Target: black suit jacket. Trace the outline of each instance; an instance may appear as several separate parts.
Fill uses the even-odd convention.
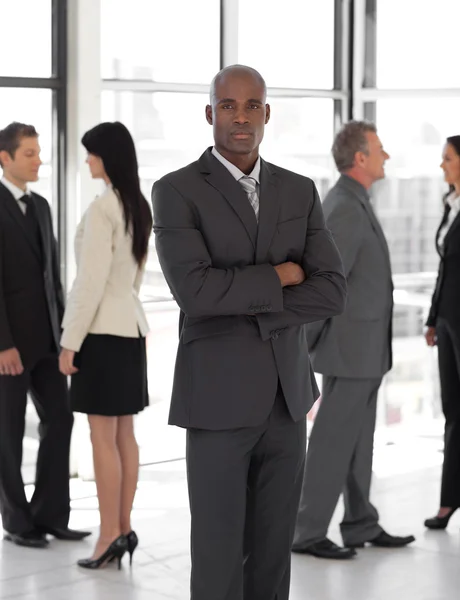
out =
[[[0,351],[16,347],[20,353],[23,361],[26,366],[47,354],[53,348],[58,351],[60,338],[60,328],[64,310],[64,298],[60,278],[60,273],[56,241],[53,232],[51,213],[47,200],[34,192],[32,198],[39,225],[41,248],[28,229],[26,219],[14,197],[6,187],[0,183]]]
[[[311,180],[262,161],[261,174],[259,225],[246,195],[238,182],[208,149],[198,161],[157,181],[153,187],[152,195],[157,252],[165,277],[181,310],[180,336],[169,423],[181,426],[219,430],[260,424],[269,414],[274,401],[279,378],[292,419],[303,419],[318,394],[308,355],[305,324],[338,314],[345,308],[346,284],[338,251],[325,224],[317,191]],[[282,288],[273,265],[292,260],[302,265],[308,277],[302,285]]]
[[[437,318],[439,316],[444,318],[453,324],[460,324],[460,214],[455,218],[448,231],[444,239],[443,248],[439,243],[439,237],[441,229],[446,222],[451,208],[447,203],[444,214],[436,235],[436,248],[440,256],[440,264],[435,289],[433,294],[431,307],[426,325],[435,327]]]

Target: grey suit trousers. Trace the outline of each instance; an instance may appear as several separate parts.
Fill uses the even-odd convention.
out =
[[[192,557],[191,600],[288,600],[290,583],[290,556],[304,470],[306,441],[306,419],[295,423],[290,416],[283,396],[279,391],[271,413],[261,426],[219,431],[191,429],[187,431],[187,469],[191,515],[191,553]]]
[[[301,499],[298,513],[293,547],[299,549],[324,539],[341,493],[344,494],[345,510],[341,530],[344,544],[358,544],[376,537],[382,530],[378,523],[379,515],[369,499],[372,471],[374,428],[375,430],[377,396],[381,379],[363,379],[341,378],[324,376],[322,397],[309,442]]]

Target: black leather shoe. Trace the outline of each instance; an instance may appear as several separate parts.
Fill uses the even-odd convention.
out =
[[[406,546],[411,543],[415,541],[415,537],[413,535],[401,537],[399,536],[393,536],[384,531],[382,531],[378,536],[373,539],[357,544],[350,544],[350,547],[355,548],[360,548],[364,547],[366,543],[370,544],[377,547],[388,548],[398,548]]]
[[[19,534],[12,533],[5,531],[4,534],[4,539],[13,543],[20,546],[31,548],[46,548],[49,544],[45,536],[41,533],[33,529],[32,531]]]
[[[294,546],[291,552],[305,554],[309,554],[319,558],[336,559],[342,560],[345,559],[350,559],[356,556],[356,551],[352,548],[340,547],[326,537],[324,540],[302,547]]]
[[[51,535],[57,539],[61,540],[70,541],[79,541],[85,538],[91,534],[91,532],[85,531],[81,531],[73,530],[69,528],[62,528],[47,526],[37,526],[37,530],[43,534],[47,534]]]
[[[426,519],[424,523],[425,527],[432,530],[441,530],[446,529],[450,519],[457,509],[458,508],[452,508],[446,516],[442,517],[437,516],[432,518]]]

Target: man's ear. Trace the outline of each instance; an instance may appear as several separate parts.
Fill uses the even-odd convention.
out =
[[[0,163],[2,166],[2,167],[8,164],[12,160],[10,155],[7,151],[3,150],[1,151],[0,152]]]
[[[269,122],[271,113],[271,109],[269,104],[267,104],[265,105],[266,111],[265,124],[267,124]]]
[[[207,105],[206,108],[206,118],[207,122],[211,125],[213,124],[212,113],[212,107],[211,105]]]

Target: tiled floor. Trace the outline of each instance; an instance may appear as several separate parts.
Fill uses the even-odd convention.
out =
[[[134,523],[142,544],[134,557],[134,567],[130,569],[126,560],[120,573],[113,565],[99,572],[83,572],[75,566],[76,559],[90,554],[93,540],[76,543],[52,541],[48,550],[31,550],[18,548],[7,542],[0,542],[0,599],[15,598],[26,600],[188,600],[189,561],[188,548],[189,522],[183,460],[143,469],[136,501]],[[341,563],[293,555],[291,600],[455,600],[460,595],[460,517],[454,516],[447,532],[426,532],[422,524],[424,518],[433,513],[437,501],[439,468],[434,466],[388,475],[383,466],[382,456],[376,460],[376,475],[374,483],[374,499],[380,510],[382,524],[394,534],[414,533],[418,539],[412,547],[400,550],[380,550],[371,548],[361,551],[355,560]],[[97,532],[97,515],[93,483],[72,481],[73,508],[71,525],[78,527],[93,527]],[[339,541],[337,525],[341,511],[339,507],[331,529],[331,537]],[[392,448],[386,454],[386,461],[396,460]],[[416,465],[417,452],[411,451]]]

